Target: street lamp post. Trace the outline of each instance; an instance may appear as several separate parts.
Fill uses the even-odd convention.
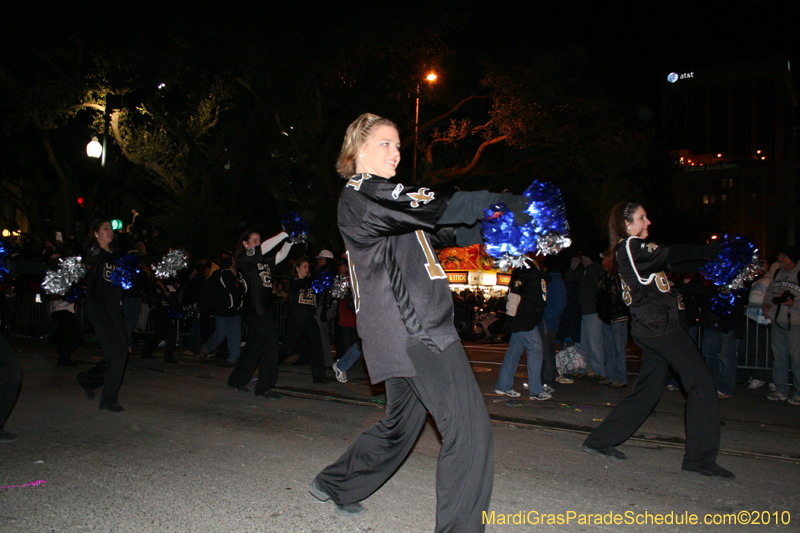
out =
[[[416,91],[415,127],[415,131],[413,151],[413,160],[412,183],[416,185],[417,159],[417,148],[419,124],[419,112],[420,90],[420,84],[417,82]],[[425,79],[432,83],[437,79],[437,75],[434,73],[430,73]]]

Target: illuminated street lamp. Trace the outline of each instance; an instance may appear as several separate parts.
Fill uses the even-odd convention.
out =
[[[89,157],[93,158],[97,158],[101,157],[103,150],[101,143],[98,141],[97,137],[93,137],[91,141],[87,144],[86,148],[86,152]]]
[[[416,185],[417,157],[417,144],[418,140],[419,118],[420,83],[418,83],[416,87],[416,100],[415,123],[415,133],[413,151],[413,164],[412,183]],[[432,83],[437,79],[437,75],[431,71],[425,78],[428,82]]]

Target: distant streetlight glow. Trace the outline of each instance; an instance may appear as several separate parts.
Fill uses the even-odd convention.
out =
[[[437,75],[435,73],[431,73],[425,78],[429,81],[434,81],[437,79]]]
[[[96,137],[93,137],[91,141],[87,144],[86,148],[86,152],[89,157],[96,158],[100,158],[103,152],[103,148],[101,144]]]
[[[165,83],[160,83],[157,88],[159,89],[163,89],[165,87]]]

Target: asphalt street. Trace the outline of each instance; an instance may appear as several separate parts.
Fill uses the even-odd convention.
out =
[[[436,428],[429,423],[405,464],[383,488],[362,503],[368,512],[355,520],[336,516],[331,503],[319,503],[308,494],[307,485],[319,470],[338,457],[363,429],[383,418],[383,389],[370,386],[360,363],[350,372],[348,384],[312,385],[309,367],[282,365],[277,388],[285,397],[268,401],[224,386],[231,368],[203,363],[187,355],[179,356],[180,365],[168,365],[159,360],[130,359],[120,398],[127,411],[119,415],[98,411],[98,401],[87,401],[76,384],[75,375],[101,356],[97,345],[88,344],[76,354],[79,368],[57,368],[55,351],[41,341],[10,339],[24,369],[23,389],[5,429],[20,434],[18,441],[0,445],[0,532],[432,532],[435,518],[435,468],[440,446]],[[499,397],[492,392],[505,345],[467,345],[467,350],[492,419],[495,438],[495,481],[487,531],[800,531],[800,498],[795,487],[800,476],[800,407],[766,401],[767,387],[754,391],[739,385],[733,398],[722,402],[722,450],[717,462],[737,474],[736,481],[685,477],[680,470],[684,434],[682,393],[666,391],[657,409],[632,440],[619,448],[630,456],[627,462],[614,462],[582,453],[580,442],[630,390],[614,390],[587,379],[558,387],[552,399],[544,402]],[[525,378],[524,357],[515,384],[520,392]],[[540,526],[535,523],[544,516],[562,524]],[[675,524],[695,517],[699,523],[691,527]],[[628,368],[636,369],[634,355]],[[730,525],[735,520],[749,525]]]

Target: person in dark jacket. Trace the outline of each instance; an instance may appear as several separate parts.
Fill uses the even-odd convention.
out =
[[[511,397],[519,397],[520,393],[513,389],[513,379],[523,352],[527,351],[527,367],[530,399],[540,401],[550,399],[551,395],[542,385],[540,376],[541,372],[543,351],[541,338],[538,326],[541,322],[547,302],[546,283],[551,280],[550,276],[541,270],[534,260],[530,268],[518,268],[514,270],[510,283],[508,297],[506,331],[512,334],[500,371],[494,393]]]
[[[256,368],[260,369],[254,395],[269,399],[278,399],[282,396],[272,390],[277,381],[279,360],[279,346],[276,323],[271,311],[272,301],[272,271],[288,254],[292,245],[286,232],[282,232],[262,242],[259,232],[247,232],[242,235],[240,249],[236,260],[237,268],[245,286],[244,305],[244,315],[248,325],[248,339],[239,359],[227,382],[228,386],[244,392],[249,392],[247,386]]]
[[[78,374],[78,383],[84,390],[86,398],[94,399],[94,390],[102,385],[103,391],[99,406],[101,410],[117,413],[124,411],[118,400],[118,393],[123,380],[128,353],[128,335],[122,308],[122,288],[112,283],[110,275],[115,269],[119,256],[113,246],[114,235],[110,222],[97,220],[91,225],[92,241],[85,254],[84,261],[89,269],[87,274],[88,282],[86,297],[86,315],[97,336],[105,358],[88,371]]]
[[[337,164],[338,173],[347,181],[339,197],[338,225],[347,249],[359,336],[372,383],[385,381],[387,405],[385,418],[362,433],[339,459],[321,471],[312,482],[309,492],[322,501],[333,500],[339,513],[351,516],[364,512],[359,502],[383,486],[408,456],[424,425],[429,411],[441,433],[442,448],[437,467],[437,532],[454,531],[469,533],[484,531],[483,513],[488,509],[493,481],[493,443],[491,426],[483,398],[454,325],[452,300],[446,274],[433,250],[435,246],[466,246],[483,241],[478,222],[484,215],[483,211],[502,199],[522,225],[531,219],[524,213],[526,198],[509,194],[453,191],[441,193],[416,185],[409,186],[393,181],[400,158],[400,139],[395,123],[373,114],[363,114],[348,127]]]
[[[546,256],[537,255],[535,259],[540,266],[550,276],[550,280],[547,284],[547,304],[541,322],[538,327],[540,332],[543,348],[543,356],[541,381],[544,389],[547,384],[551,389],[554,382],[568,384],[574,381],[569,378],[558,375],[556,365],[556,337],[560,324],[561,316],[566,306],[566,288],[560,272],[555,272],[551,266],[552,260],[547,260]]]
[[[325,375],[325,364],[320,332],[315,316],[317,305],[316,295],[312,287],[313,280],[310,274],[310,258],[301,258],[295,263],[294,274],[289,283],[289,312],[286,322],[286,336],[284,342],[284,348],[287,354],[291,354],[303,338],[307,344],[312,374],[313,383],[325,384],[329,382]]]
[[[241,327],[241,312],[244,290],[235,273],[232,257],[226,257],[223,268],[213,273],[204,284],[204,292],[209,301],[208,305],[212,307],[215,320],[215,329],[212,335],[201,348],[199,355],[200,359],[206,359],[227,337],[227,363],[234,364],[239,358],[242,332]]]
[[[597,285],[605,273],[603,267],[595,261],[599,258],[599,254],[592,251],[581,254],[579,258],[573,258],[570,268],[565,272],[564,279],[565,283],[575,281],[580,284],[581,328],[580,340],[576,341],[575,348],[584,358],[587,365],[591,367],[593,379],[601,380],[605,379],[602,322],[598,316],[596,306],[596,299]],[[588,367],[576,373],[575,377],[585,377]]]
[[[143,359],[155,359],[154,353],[161,341],[165,341],[164,352],[164,362],[172,364],[177,364],[174,354],[177,341],[177,326],[173,315],[180,307],[180,302],[174,284],[174,280],[167,281],[156,279],[152,289],[154,304],[152,312],[155,328],[155,332],[148,340],[140,356]]]
[[[700,269],[704,260],[719,255],[719,244],[702,246],[682,245],[663,246],[648,241],[650,222],[641,204],[623,202],[613,207],[609,219],[610,244],[615,247],[624,300],[631,310],[631,331],[633,339],[642,349],[641,369],[631,395],[624,399],[584,441],[582,449],[587,453],[619,460],[627,459],[626,455],[613,447],[626,441],[648,417],[660,399],[671,368],[678,373],[688,396],[686,407],[686,449],[682,466],[683,473],[694,476],[710,476],[733,479],[735,475],[715,463],[720,441],[719,406],[713,380],[695,344],[680,324],[677,300],[666,277],[665,270],[677,272]]]
[[[627,351],[629,311],[623,300],[620,282],[613,258],[613,250],[605,255],[602,265],[607,274],[599,281],[597,295],[597,309],[599,317],[603,323],[603,343],[605,358],[606,379],[600,381],[599,384],[608,385],[614,388],[623,388],[627,386]]]

